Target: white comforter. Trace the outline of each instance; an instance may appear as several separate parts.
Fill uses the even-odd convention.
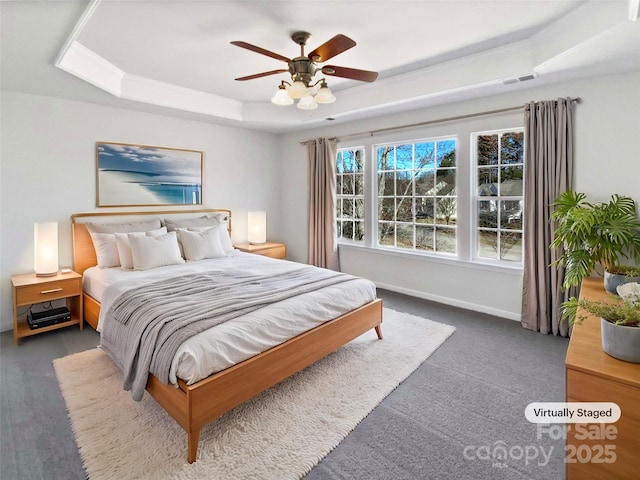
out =
[[[322,323],[374,300],[376,296],[374,283],[364,279],[355,279],[351,281],[285,300],[224,323],[193,337],[182,345],[174,358],[170,373],[170,381],[175,385],[179,377],[190,385],[214,373],[262,352]],[[271,272],[276,273],[292,268],[295,263],[236,251],[228,257],[204,260],[143,271],[94,267],[85,271],[83,279],[83,289],[102,304],[98,328],[100,332],[104,323],[110,320],[104,316],[113,301],[122,293],[129,289],[168,277],[186,273],[239,268],[250,268],[260,275]]]

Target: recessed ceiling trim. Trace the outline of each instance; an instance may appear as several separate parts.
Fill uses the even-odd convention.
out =
[[[162,106],[239,121],[243,120],[243,106],[242,102],[211,94],[131,74],[127,74],[123,77],[121,98]]]
[[[64,53],[58,60],[55,65],[59,68],[88,82],[116,96],[121,97],[121,82],[125,75],[125,72],[76,41],[67,47]]]

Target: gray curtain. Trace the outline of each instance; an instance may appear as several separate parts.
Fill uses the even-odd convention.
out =
[[[550,333],[567,337],[570,331],[566,322],[560,322],[560,304],[576,292],[564,291],[560,288],[564,277],[564,270],[549,265],[561,255],[559,251],[550,251],[549,246],[553,238],[555,225],[550,222],[551,204],[560,194],[572,187],[573,167],[573,101],[569,98],[553,101],[531,102],[525,109],[525,141],[526,145],[525,166],[525,196],[524,273],[522,307],[522,327],[546,334]]]
[[[338,271],[339,265],[336,236],[336,208],[335,204],[336,184],[336,160],[337,144],[336,139],[319,138],[307,141],[309,168],[309,202],[308,206],[309,218],[309,231],[308,260],[309,264]]]

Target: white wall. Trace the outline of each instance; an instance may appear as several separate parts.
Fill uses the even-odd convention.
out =
[[[307,162],[306,149],[299,143],[310,138],[340,136],[383,128],[403,125],[525,104],[532,100],[543,100],[569,96],[583,98],[575,110],[575,162],[574,189],[585,192],[595,200],[605,200],[613,193],[628,195],[640,200],[640,71],[629,74],[566,82],[547,86],[535,87],[535,80],[528,89],[379,118],[338,125],[327,122],[327,127],[288,134],[280,138],[282,187],[282,236],[287,239],[290,259],[306,262],[307,250]],[[520,271],[493,270],[466,264],[454,264],[426,257],[384,253],[369,249],[340,246],[341,270],[372,279],[379,286],[479,311],[514,319],[520,319],[522,276]],[[395,134],[417,138],[439,134],[446,129],[446,123]],[[513,114],[484,117],[485,128],[500,128],[500,124],[513,127]],[[466,125],[473,128],[483,122],[475,119]],[[464,168],[464,158],[460,155],[458,168]],[[524,121],[519,113],[520,126]],[[358,143],[350,138],[349,144]]]
[[[277,142],[274,135],[241,129],[66,100],[3,91],[1,99],[1,135],[0,228],[2,240],[0,247],[0,330],[12,330],[12,307],[10,275],[33,271],[33,222],[57,221],[59,225],[59,265],[71,265],[71,230],[69,217],[72,213],[96,211],[96,174],[95,141],[108,141],[188,148],[205,151],[204,188],[203,195],[205,207],[230,208],[233,213],[233,241],[246,241],[246,213],[250,210],[266,210],[268,215],[268,233],[273,240],[287,240],[279,235],[280,211]]]

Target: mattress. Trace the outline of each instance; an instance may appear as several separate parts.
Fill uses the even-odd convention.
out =
[[[183,343],[173,359],[169,380],[176,386],[178,377],[190,385],[212,374],[249,358],[317,326],[374,300],[376,296],[375,284],[368,280],[356,277],[352,280],[284,300],[226,322],[196,335]],[[236,251],[227,257],[203,260],[142,271],[94,267],[84,270],[83,287],[85,292],[101,303],[98,332],[109,319],[104,316],[110,305],[119,295],[132,288],[173,276],[210,271],[224,271],[228,269],[245,269],[260,275],[283,272],[295,268],[296,263],[242,252]]]

